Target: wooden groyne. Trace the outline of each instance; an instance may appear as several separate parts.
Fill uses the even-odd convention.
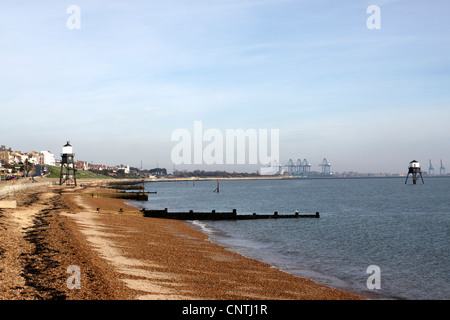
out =
[[[144,201],[148,201],[148,192],[125,192],[117,191],[119,192],[103,193],[92,193],[86,194],[87,196],[96,197],[109,198],[124,199],[129,200]]]
[[[168,212],[167,208],[163,210],[150,210],[142,209],[143,214],[145,217],[162,218],[168,219],[189,220],[241,220],[264,219],[272,219],[295,218],[320,218],[319,211],[314,214],[300,214],[297,212],[294,214],[278,214],[278,212],[274,212],[274,214],[248,214],[238,215],[236,208],[231,212],[216,212],[214,209],[210,212],[195,212],[191,210],[187,212]]]

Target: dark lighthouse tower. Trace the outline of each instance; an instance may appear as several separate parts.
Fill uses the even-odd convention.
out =
[[[424,183],[420,167],[420,163],[418,161],[414,160],[409,163],[408,173],[406,178],[405,183],[406,185],[409,175],[412,174],[413,184],[416,184],[418,178],[420,177],[422,179],[422,183]]]
[[[63,151],[61,155],[62,159],[61,162],[60,185],[64,184],[65,183],[68,185],[77,185],[76,180],[76,170],[74,160],[74,155],[72,147],[69,141],[67,141],[66,145],[63,146]]]

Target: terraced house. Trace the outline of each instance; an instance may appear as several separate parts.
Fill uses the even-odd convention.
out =
[[[11,156],[12,152],[11,148],[7,149],[6,148],[3,144],[0,148],[0,164],[9,164],[11,161]]]

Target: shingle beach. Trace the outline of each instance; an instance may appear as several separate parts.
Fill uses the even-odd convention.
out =
[[[84,182],[77,187],[45,186],[16,192],[17,209],[0,209],[0,299],[7,300],[56,299],[79,300],[138,300],[142,299],[189,300],[330,300],[355,300],[363,297],[327,287],[306,279],[296,277],[276,269],[265,263],[244,257],[208,240],[208,236],[183,221],[143,217],[137,208],[127,205],[124,200],[95,197],[96,192],[116,192],[99,189],[101,182]],[[74,289],[72,285],[74,267],[79,271],[79,287]]]

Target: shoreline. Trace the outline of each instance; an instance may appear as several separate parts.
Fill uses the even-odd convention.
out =
[[[305,180],[328,179],[379,179],[386,178],[390,179],[397,178],[405,178],[406,176],[377,176],[363,177],[365,176],[357,177],[351,177],[329,176],[267,176],[241,177],[194,177],[172,178],[156,178],[144,179],[145,182],[165,182],[192,181],[199,181],[236,180]],[[439,175],[435,178],[440,177]],[[446,177],[445,175],[441,177]]]
[[[201,227],[197,226],[191,222],[181,221],[182,223],[187,225],[190,228],[199,231],[206,236],[206,240],[224,249],[230,253],[234,255],[238,255],[250,261],[254,261],[260,263],[266,264],[270,267],[279,272],[284,274],[293,275],[285,271],[281,270],[270,264],[239,254],[230,249],[225,246],[211,240],[209,236]],[[358,292],[352,293],[348,291],[344,291],[344,293],[349,293],[356,296],[356,299],[365,299],[369,297],[365,297],[361,296]],[[228,180],[248,180],[253,178],[229,178]],[[311,281],[311,280],[292,275],[296,278]],[[340,291],[340,289],[329,288],[331,289]],[[129,202],[125,200],[122,202],[126,203]],[[317,284],[318,286],[322,286],[321,284]],[[260,179],[266,179],[264,178],[257,178]],[[209,180],[207,177],[205,180]],[[146,219],[152,219],[151,217]],[[172,179],[168,181],[173,181]],[[109,183],[113,181],[108,181]],[[133,206],[132,204],[129,205]],[[354,297],[350,298],[353,299]]]
[[[205,228],[202,226],[197,224],[193,221],[186,221],[186,223],[195,229],[208,235],[208,241],[223,247],[232,252],[235,252],[240,255],[247,259],[255,260],[269,265],[280,272],[288,274],[301,279],[306,279],[314,282],[321,286],[323,286],[357,296],[361,299],[366,300],[396,300],[396,297],[384,296],[375,292],[370,292],[367,290],[361,290],[357,289],[347,286],[342,286],[326,284],[322,284],[320,279],[315,280],[314,277],[303,276],[287,270],[283,270],[283,267],[278,265],[274,262],[270,262],[265,260],[261,255],[255,254],[252,248],[247,248],[240,253],[236,251],[230,246],[224,243],[219,240],[214,240],[210,238],[207,231],[202,230]],[[302,269],[303,273],[316,272],[312,270],[308,269]],[[326,274],[319,274],[327,278],[328,278]]]
[[[208,240],[208,235],[183,221],[143,217],[139,210],[120,199],[98,198],[90,196],[97,188],[115,181],[83,181],[81,186],[73,188],[54,186],[25,191],[17,195],[19,208],[26,207],[28,216],[26,229],[20,222],[14,234],[15,240],[8,245],[0,244],[3,260],[0,270],[9,269],[10,282],[4,280],[8,272],[0,272],[0,299],[55,299],[48,287],[53,287],[59,298],[88,300],[92,299],[157,300],[312,300],[359,300],[367,298],[358,295],[327,287],[310,280],[297,277],[274,268],[269,264],[237,254],[227,248]],[[45,275],[47,271],[58,276],[41,277],[39,287],[13,271],[7,263],[16,264],[16,270],[26,270],[26,262],[9,253],[17,251],[17,242],[27,243],[18,256],[43,260],[41,274]],[[80,290],[69,290],[65,288],[68,275],[66,270],[69,265],[80,265],[82,285]],[[0,209],[0,224],[11,224],[22,215],[12,209]],[[11,293],[5,283],[19,283],[20,290]],[[30,230],[40,235],[34,243],[28,239]],[[57,261],[58,268],[49,268],[45,260]],[[45,244],[46,250],[37,253],[35,248]],[[43,253],[54,252],[50,259]],[[50,222],[43,228],[42,221]],[[39,288],[48,288],[40,293]],[[49,250],[56,246],[58,250]],[[21,272],[26,275],[32,272]]]

